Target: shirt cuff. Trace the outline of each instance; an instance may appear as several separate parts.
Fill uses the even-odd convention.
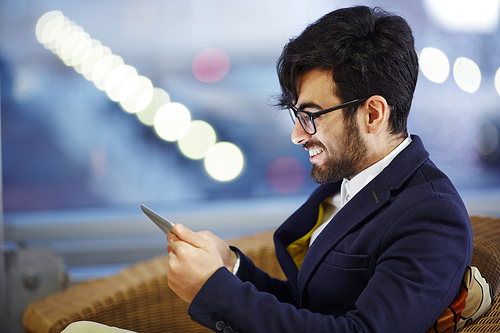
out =
[[[232,271],[233,274],[236,275],[239,269],[240,263],[240,257],[239,253],[235,252],[237,256],[237,260]]]

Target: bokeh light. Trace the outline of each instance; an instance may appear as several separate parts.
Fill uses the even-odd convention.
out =
[[[90,41],[89,35],[82,30],[80,30],[75,32],[66,38],[62,45],[61,50],[61,60],[68,66],[74,66],[74,55],[77,48],[80,44],[84,44],[86,40]]]
[[[495,88],[498,94],[500,95],[500,67],[496,72],[495,76],[494,81]]]
[[[132,76],[125,81],[120,88],[119,95],[120,106],[121,106],[123,110],[129,113],[136,113],[141,111],[149,105],[152,99],[153,95],[153,85],[150,79],[144,76]]]
[[[218,181],[224,182],[233,180],[239,176],[243,170],[244,166],[244,156],[240,149],[235,145],[229,142],[219,142],[210,149],[207,154],[204,161],[204,165],[207,172],[211,177]]]
[[[153,94],[152,98],[150,102],[143,110],[139,111],[136,115],[139,120],[144,124],[150,126],[154,125],[154,119],[156,114],[161,107],[167,104],[171,101],[168,93],[164,89],[154,87],[153,90]]]
[[[426,47],[421,51],[419,59],[419,63],[423,74],[431,81],[437,83],[443,83],[447,78],[449,74],[450,70],[450,66],[449,61],[446,55],[440,50],[436,48],[430,47]]]
[[[100,58],[99,58],[92,68],[92,72],[89,72],[88,76],[91,77],[95,85],[99,90],[104,91],[105,89],[105,84],[107,76],[111,70],[117,67],[124,65],[123,59],[119,56],[112,54],[108,54]],[[103,48],[106,49],[110,48]]]
[[[41,16],[37,22],[35,30],[37,40],[41,43],[48,48],[48,44],[55,39],[61,30],[64,25],[64,17],[61,11],[50,11]]]
[[[71,40],[72,35],[75,35],[83,32],[83,29],[80,27],[75,25],[74,22],[70,22],[70,25],[65,27],[58,36],[55,42],[55,52],[59,57],[60,59],[64,61],[64,55],[65,57],[64,51],[65,51],[64,47],[66,42]],[[69,46],[70,48],[71,46],[71,42]]]
[[[182,103],[172,102],[161,107],[155,115],[154,124],[154,128],[159,137],[167,141],[175,141],[180,139],[188,132],[191,120],[191,116],[189,111]]]
[[[476,147],[478,151],[482,154],[485,159],[491,161],[495,160],[499,157],[498,155],[500,143],[500,134],[499,130],[492,121],[486,119],[482,119],[480,123],[478,132],[476,140]]]
[[[90,39],[90,35],[86,34],[86,38],[77,45],[74,48],[72,56],[72,61],[70,65],[74,67],[77,72],[81,74],[81,65],[88,56],[90,51],[94,45],[98,43],[101,44],[98,41]]]
[[[216,135],[215,131],[211,125],[203,121],[199,120],[195,120],[191,122],[188,132],[178,141],[178,145],[180,150],[182,154],[191,159],[201,159],[205,157],[210,148],[215,145],[216,141]]]
[[[225,77],[229,70],[230,66],[230,61],[228,56],[222,51],[218,49],[214,48],[210,48],[200,51],[194,58],[192,64],[192,69],[193,73],[197,79],[203,82],[210,83],[216,82],[220,80]]]
[[[110,71],[106,77],[105,84],[105,89],[106,93],[110,99],[116,102],[120,100],[120,89],[122,85],[126,80],[130,78],[138,75],[136,69],[129,65],[122,65],[114,68]]]
[[[499,22],[500,1],[496,0],[477,0],[473,1],[465,0],[424,0],[423,3],[431,18],[447,30],[471,33],[492,33],[497,30]]]
[[[84,59],[80,65],[76,66],[75,70],[83,75],[87,80],[91,81],[93,80],[94,70],[98,62],[105,56],[111,54],[111,52],[109,48],[102,46],[100,42],[96,40],[92,40],[90,49],[87,52]]]
[[[270,163],[266,171],[266,178],[270,186],[276,191],[282,194],[291,194],[296,193],[304,186],[306,179],[306,171],[302,163],[298,159],[291,157],[280,157]]]
[[[55,55],[59,40],[65,29],[69,27],[73,24],[74,25],[69,19],[63,16],[61,21],[59,18],[54,18],[55,23],[51,28],[51,32],[50,30],[48,41],[44,44],[46,48],[50,49]]]
[[[453,72],[454,78],[457,84],[460,88],[466,92],[470,93],[474,93],[479,88],[481,81],[481,74],[480,70],[478,66],[475,62],[470,59],[463,57],[459,57],[455,62],[453,68]]]

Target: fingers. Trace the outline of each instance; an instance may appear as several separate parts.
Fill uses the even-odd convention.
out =
[[[175,224],[175,235],[172,231],[167,234],[167,240],[169,244],[166,250],[171,254],[178,255],[182,255],[183,251],[191,251],[189,248],[199,249],[208,252],[212,252],[215,246],[209,241],[205,239],[193,231],[187,228],[180,224]]]
[[[209,241],[213,241],[212,240],[217,237],[211,232],[207,230],[197,232],[198,236],[199,235],[203,238]]]
[[[167,242],[171,243],[172,242],[178,240],[178,238],[173,232],[169,232],[167,235]]]
[[[218,237],[208,230],[203,230],[205,231],[194,232],[190,235],[184,233],[182,237],[188,238],[197,236],[208,242],[203,244],[203,246],[199,245],[196,247],[202,247],[203,249],[207,249],[214,246],[217,251],[222,259],[225,267],[232,271],[238,257],[235,252],[230,249],[227,243]],[[167,236],[167,240],[170,242],[180,241],[181,240],[172,233],[170,236]],[[167,248],[170,252],[175,250],[173,249]],[[191,245],[195,246],[191,241]],[[185,230],[190,230],[184,227]],[[178,232],[176,229],[176,233]]]
[[[189,229],[178,223],[175,226],[175,234],[179,240],[181,240],[193,246],[199,248],[203,248],[205,249],[211,246],[211,242],[206,239],[195,232]],[[172,237],[172,241],[176,241],[176,239]]]

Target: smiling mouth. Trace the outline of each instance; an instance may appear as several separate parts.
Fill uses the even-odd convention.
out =
[[[309,150],[309,153],[310,157],[313,157],[321,153],[322,151],[323,153],[323,149],[321,148],[316,148],[318,149],[313,149]]]

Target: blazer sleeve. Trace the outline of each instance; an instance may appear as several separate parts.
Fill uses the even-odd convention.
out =
[[[252,283],[258,291],[270,293],[274,295],[280,302],[291,303],[298,307],[298,304],[292,295],[297,293],[292,292],[290,284],[286,281],[273,278],[256,266],[254,264],[245,254],[235,247],[230,247],[233,251],[237,252],[240,258],[240,266],[236,275],[241,281]]]

